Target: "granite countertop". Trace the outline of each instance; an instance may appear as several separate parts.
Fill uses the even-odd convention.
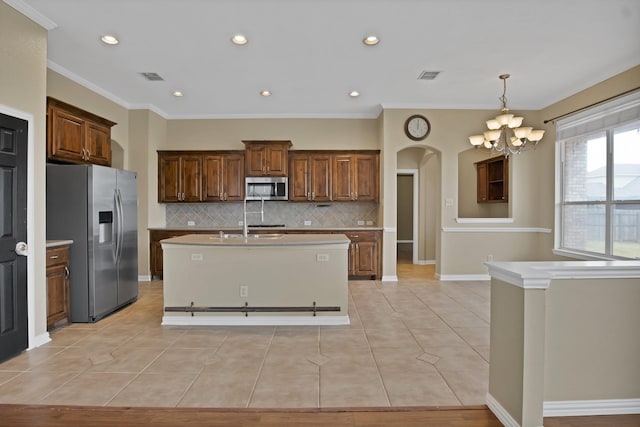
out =
[[[206,246],[297,246],[312,245],[341,244],[348,245],[350,240],[339,234],[283,234],[251,235],[246,238],[240,234],[226,235],[226,237],[222,237],[218,235],[196,234],[192,234],[173,238],[165,239],[161,241],[162,245],[168,244]]]
[[[383,227],[362,226],[344,227],[318,227],[302,226],[294,227],[296,226],[288,227],[250,227],[248,229],[253,231],[260,230],[270,230],[303,231],[324,231],[328,230],[345,231],[359,230],[366,231],[378,231],[383,230]],[[208,227],[186,226],[182,227],[178,226],[172,227],[164,227],[148,227],[148,230],[167,231],[175,230],[178,231],[186,231],[190,230],[199,231],[205,231],[209,230],[217,232],[218,231],[241,231],[243,226],[231,227]]]
[[[49,248],[73,244],[73,240],[46,240],[46,248]]]

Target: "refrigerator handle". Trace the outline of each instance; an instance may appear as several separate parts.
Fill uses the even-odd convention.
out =
[[[121,194],[119,189],[116,189],[116,203],[117,227],[116,248],[116,263],[120,263],[121,251],[122,253],[123,233],[123,214],[122,199]]]

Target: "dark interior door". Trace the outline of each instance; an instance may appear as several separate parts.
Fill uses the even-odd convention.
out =
[[[27,121],[0,113],[0,197],[2,201],[0,208],[0,361],[10,358],[28,347],[28,332],[26,256],[19,256],[16,251],[18,244],[27,240],[27,193]]]

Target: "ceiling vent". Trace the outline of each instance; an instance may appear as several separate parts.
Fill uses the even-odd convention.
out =
[[[424,71],[418,76],[418,80],[434,80],[440,73],[440,71]]]
[[[150,81],[164,81],[164,79],[158,74],[154,72],[141,72],[140,74]]]

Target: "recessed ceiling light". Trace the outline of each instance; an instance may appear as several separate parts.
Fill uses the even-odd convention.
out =
[[[271,92],[268,90],[264,90],[260,92],[260,95],[266,97],[271,96]]]
[[[119,41],[115,36],[107,34],[106,34],[101,37],[101,41],[105,43],[105,44],[114,45],[118,44],[120,42]]]
[[[357,91],[351,91],[350,93],[349,91],[349,96],[355,98],[355,97],[359,97],[360,95],[361,94]]]
[[[363,39],[363,43],[370,46],[373,45],[377,45],[379,42],[379,40],[377,36],[373,35],[369,35]]]
[[[232,42],[237,45],[244,45],[248,43],[248,39],[242,34],[235,34],[231,39]]]
[[[183,92],[177,90],[173,92],[172,91],[172,95],[175,97],[180,97],[184,96]]]

